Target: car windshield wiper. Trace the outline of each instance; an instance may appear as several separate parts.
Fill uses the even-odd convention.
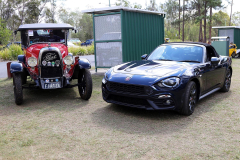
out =
[[[201,63],[199,61],[189,60],[183,60],[181,61],[177,61],[180,62],[190,62]]]

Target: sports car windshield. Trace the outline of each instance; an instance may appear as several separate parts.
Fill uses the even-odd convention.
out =
[[[155,60],[172,61],[189,62],[193,62],[198,63],[202,62],[203,56],[203,48],[198,46],[182,45],[164,45],[166,46],[161,46],[154,50],[148,58],[148,60]]]
[[[43,42],[65,42],[65,34],[66,30],[60,30],[44,29],[40,29],[38,30],[28,30],[29,42],[30,44],[34,43]]]

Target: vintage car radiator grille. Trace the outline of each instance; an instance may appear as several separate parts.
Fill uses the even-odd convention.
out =
[[[124,84],[112,82],[107,82],[107,88],[112,91],[121,92],[123,92],[135,94],[143,94],[145,93],[144,86],[133,85],[129,84]]]
[[[53,51],[47,51],[42,54],[41,63],[41,78],[47,78],[62,77],[63,73],[62,71],[62,67],[59,54],[57,52]],[[43,60],[44,61],[46,62],[44,66]]]

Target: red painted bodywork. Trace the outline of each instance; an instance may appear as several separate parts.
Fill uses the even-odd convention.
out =
[[[40,50],[45,47],[47,47],[49,46],[48,43],[43,43],[45,44],[34,44],[29,47],[25,49],[24,48],[25,59],[26,63],[29,57],[34,57],[38,59]],[[62,55],[62,59],[66,56],[68,55],[68,47],[66,45],[59,43],[51,43],[50,47],[56,47],[61,51]],[[24,67],[28,68],[29,73],[33,79],[37,79],[39,74],[38,69],[38,68],[39,63],[35,68],[33,68],[26,66]],[[76,61],[74,65],[71,65],[71,68],[68,73],[68,77],[70,77],[72,76],[74,71],[74,67],[77,63]],[[66,66],[63,61],[64,66],[63,69],[64,71],[66,68]]]

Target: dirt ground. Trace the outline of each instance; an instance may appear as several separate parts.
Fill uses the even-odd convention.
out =
[[[174,112],[166,111],[149,111],[133,109],[104,102],[101,95],[101,82],[103,75],[93,75],[93,84],[94,82],[93,95],[89,101],[80,100],[77,88],[53,90],[24,90],[24,103],[20,106],[15,106],[13,95],[12,80],[4,79],[0,79],[0,159],[92,159],[171,159],[175,160],[202,159],[240,159],[240,69],[240,58],[233,61],[233,73],[231,89],[228,93],[217,92],[200,101],[195,108],[193,115],[186,117]]]

